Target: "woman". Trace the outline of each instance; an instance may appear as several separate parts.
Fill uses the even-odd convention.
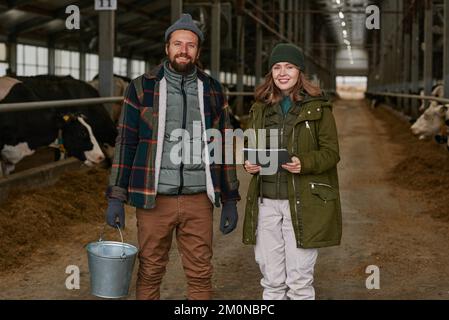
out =
[[[266,145],[257,140],[260,137],[256,133],[256,145],[262,148],[286,148],[291,156],[291,162],[284,164],[276,174],[263,175],[260,166],[245,160],[244,169],[253,176],[248,191],[245,214],[243,242],[247,244],[255,244],[255,256],[263,277],[261,281],[264,299],[314,299],[313,273],[317,255],[317,248],[339,245],[341,237],[341,211],[337,171],[336,166],[340,158],[335,120],[332,114],[332,106],[322,94],[320,89],[308,81],[304,73],[304,57],[300,48],[290,44],[278,44],[272,51],[269,61],[269,72],[255,93],[256,102],[251,108],[249,126],[257,131],[266,128]],[[270,136],[277,144],[270,143]]]

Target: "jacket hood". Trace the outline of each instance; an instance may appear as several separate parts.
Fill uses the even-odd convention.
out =
[[[321,95],[317,96],[311,96],[303,90],[302,89],[301,93],[304,97],[304,99],[302,101],[303,104],[311,102],[322,102],[330,104],[330,99],[328,95],[323,91],[322,91]],[[323,107],[327,106],[328,105],[323,105]]]

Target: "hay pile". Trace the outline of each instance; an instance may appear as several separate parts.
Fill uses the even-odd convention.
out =
[[[80,222],[87,222],[98,223],[104,221],[104,215],[107,204],[104,194],[107,184],[108,171],[103,169],[90,169],[77,172],[72,172],[62,175],[57,183],[52,186],[31,191],[25,191],[11,192],[9,199],[0,206],[0,270],[6,270],[23,264],[24,260],[38,247],[43,245],[47,242],[66,236],[67,226]]]
[[[425,213],[442,220],[449,221],[449,207],[447,201],[447,195],[449,188],[449,153],[446,149],[446,145],[438,145],[435,141],[425,140],[423,141],[412,135],[409,124],[401,120],[384,108],[378,108],[373,111],[374,115],[384,121],[387,125],[389,134],[393,142],[400,145],[402,149],[403,158],[393,169],[389,174],[391,181],[404,188],[415,191],[419,191],[420,200],[425,201],[431,209]]]

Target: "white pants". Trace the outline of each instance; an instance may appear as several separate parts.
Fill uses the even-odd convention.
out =
[[[314,266],[317,258],[318,250],[297,248],[295,235],[291,219],[290,207],[288,200],[275,200],[264,198],[261,204],[259,200],[259,211],[256,244],[255,249],[255,258],[259,266],[263,277],[260,283],[264,289],[263,294],[263,300],[311,300],[315,299],[315,291],[312,285],[313,281]]]

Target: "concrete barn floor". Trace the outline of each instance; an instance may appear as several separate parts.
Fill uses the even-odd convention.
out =
[[[340,188],[343,211],[343,236],[341,246],[320,249],[315,271],[316,299],[449,299],[449,257],[447,246],[449,231],[449,223],[422,214],[428,204],[419,200],[418,193],[392,183],[387,178],[392,169],[404,156],[402,149],[388,134],[387,123],[376,117],[363,101],[338,100],[334,105],[334,112],[337,122],[341,152],[341,161],[339,165]],[[0,271],[0,299],[96,299],[89,292],[89,277],[85,244],[96,239],[92,232],[92,224],[80,223],[64,229],[65,237],[35,251],[24,266],[4,272]],[[240,219],[237,230],[225,237],[218,230],[220,210],[214,211],[214,279],[215,299],[261,299],[260,272],[254,260],[253,247],[241,244],[244,205],[249,176],[239,167],[242,200],[239,204]],[[186,285],[182,267],[174,240],[169,263],[161,289],[161,299],[185,299]],[[65,285],[67,275],[65,271],[68,265],[78,265],[81,272],[80,290],[68,290]],[[365,283],[368,275],[365,271],[371,264],[380,268],[380,289],[367,290]],[[124,235],[127,242],[136,244],[134,208],[127,207],[127,229]],[[135,299],[135,274],[128,299]],[[95,224],[96,230],[101,230],[101,224]]]

